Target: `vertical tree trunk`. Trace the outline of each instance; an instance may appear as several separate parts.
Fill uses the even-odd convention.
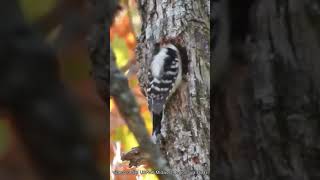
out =
[[[269,179],[276,180],[313,180],[320,179],[320,143],[319,139],[320,133],[319,113],[320,87],[320,69],[319,22],[319,2],[311,0],[307,1],[299,0],[283,1],[271,0],[260,0],[251,6],[252,10],[250,16],[252,26],[241,21],[236,23],[248,25],[251,31],[251,41],[241,41],[245,47],[242,52],[247,58],[247,64],[235,63],[238,59],[232,55],[233,63],[229,68],[229,73],[223,83],[218,84],[218,88],[215,94],[215,109],[214,128],[215,133],[214,140],[215,160],[213,165],[214,171],[214,178],[221,180],[225,179],[242,180],[265,180]],[[230,44],[230,49],[234,48],[235,44]],[[243,15],[243,19],[248,18]]]
[[[167,104],[165,111],[165,116],[162,125],[161,133],[164,138],[160,145],[163,153],[168,161],[170,168],[180,174],[175,174],[178,179],[209,179],[209,169],[210,163],[209,159],[210,115],[210,108],[209,101],[210,95],[209,91],[210,85],[210,49],[209,44],[210,26],[209,22],[210,12],[210,1],[206,0],[195,1],[189,0],[163,1],[150,1],[140,0],[139,4],[142,20],[142,32],[139,38],[137,50],[137,58],[140,64],[139,79],[142,88],[146,93],[147,75],[148,65],[150,64],[154,45],[162,39],[175,39],[179,36],[182,40],[181,46],[186,49],[186,54],[187,58],[183,59],[184,72],[182,85],[172,97]],[[196,175],[193,174],[198,171]]]

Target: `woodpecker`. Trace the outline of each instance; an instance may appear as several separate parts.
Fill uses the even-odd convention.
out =
[[[178,49],[174,44],[168,43],[169,44],[164,44],[159,47],[154,54],[148,72],[148,76],[147,97],[148,101],[149,109],[152,113],[153,124],[152,139],[153,142],[156,143],[156,139],[161,130],[161,122],[166,104],[171,96],[177,89],[181,83],[182,77],[182,62],[180,53]]]

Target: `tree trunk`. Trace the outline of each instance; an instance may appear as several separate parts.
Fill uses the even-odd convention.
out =
[[[320,179],[320,125],[319,121],[320,79],[320,71],[319,20],[320,14],[318,1],[293,0],[289,1],[267,0],[260,0],[255,3],[246,1],[250,3],[251,9],[249,16],[251,23],[243,23],[247,20],[245,9],[241,21],[235,23],[247,26],[250,31],[250,38],[246,37],[241,41],[244,46],[241,50],[246,63],[240,63],[238,58],[233,54],[229,55],[231,64],[226,72],[224,82],[219,82],[215,94],[214,142],[213,146],[215,158],[213,165],[215,179],[251,180],[255,179],[260,180],[313,180]],[[236,51],[236,44],[230,41],[230,47],[224,46],[232,52]],[[237,34],[231,30],[230,37]],[[224,9],[231,12],[236,9]],[[231,28],[234,23],[231,16]],[[236,0],[229,0],[230,5]]]
[[[209,22],[210,10],[210,1],[206,0],[195,1],[189,0],[163,1],[149,1],[141,0],[138,2],[142,20],[142,32],[138,40],[137,53],[137,59],[140,63],[139,80],[144,92],[146,91],[148,64],[149,66],[152,57],[154,45],[164,39],[180,39],[183,41],[179,44],[187,51],[182,53],[188,58],[183,58],[183,82],[176,92],[170,99],[166,106],[164,118],[162,125],[161,134],[163,138],[160,145],[163,154],[166,158],[171,169],[177,172],[175,175],[178,179],[209,179],[209,171],[210,163],[209,159],[210,117],[210,106],[209,102],[210,94],[210,55],[209,44],[210,26]]]

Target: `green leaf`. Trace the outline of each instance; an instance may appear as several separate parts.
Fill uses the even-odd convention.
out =
[[[130,131],[126,125],[123,125],[123,126],[116,128],[115,133],[111,135],[111,141],[115,142],[116,141],[120,141],[122,146],[123,146],[125,152],[126,152],[132,149],[130,148],[137,147],[138,145],[138,143],[132,132],[130,132]]]
[[[125,39],[120,38],[117,36],[115,36],[111,43],[111,46],[115,55],[116,59],[116,63],[119,69],[125,66],[129,61],[129,51],[125,41]]]

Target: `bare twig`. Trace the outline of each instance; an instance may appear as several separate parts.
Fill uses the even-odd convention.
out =
[[[124,161],[129,161],[129,167],[135,166],[137,167],[141,165],[149,165],[148,162],[148,157],[149,155],[143,151],[143,150],[138,147],[134,147],[129,151],[128,152],[121,155],[121,160]]]

